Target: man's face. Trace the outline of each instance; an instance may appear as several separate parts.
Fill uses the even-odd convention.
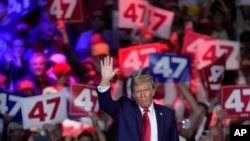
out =
[[[92,19],[92,23],[90,24],[92,24],[92,28],[96,30],[97,30],[97,31],[102,29],[104,25],[104,21],[103,21],[102,17],[98,16],[94,16]]]
[[[25,132],[24,130],[12,130],[10,134],[10,136],[13,140],[17,140],[22,138]]]
[[[56,140],[61,140],[62,138],[62,130],[60,126],[59,125],[55,125],[54,129],[53,129],[52,133]]]
[[[133,95],[137,104],[141,107],[144,108],[148,108],[151,104],[153,102],[153,98],[155,91],[153,88],[151,83],[149,82],[145,82],[147,83],[144,83],[134,86],[133,91]]]
[[[248,85],[250,85],[250,77],[249,73],[250,69],[250,60],[246,59],[242,59],[244,60],[241,60],[241,69],[245,78]]]
[[[19,39],[16,39],[12,41],[12,47],[13,53],[14,55],[19,57],[23,55],[25,48],[25,44],[23,40]]]
[[[223,17],[224,18],[222,14],[223,13],[218,12],[220,11],[215,11],[215,13],[213,15],[213,24],[221,26],[223,23],[223,19],[224,21]]]
[[[42,56],[38,56],[33,58],[32,59],[30,63],[31,71],[35,76],[40,76],[44,74],[46,69],[46,67],[45,58]]]
[[[210,129],[210,132],[212,137],[214,141],[223,141],[224,139],[223,138],[223,134],[220,128],[216,127],[214,127]]]
[[[52,41],[53,30],[53,26],[49,23],[45,22],[43,22],[39,24],[40,28],[39,31],[40,29],[39,35],[40,39],[45,42]]]

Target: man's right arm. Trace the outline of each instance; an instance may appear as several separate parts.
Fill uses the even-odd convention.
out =
[[[121,105],[119,101],[114,101],[111,96],[110,89],[109,87],[107,90],[99,90],[97,87],[98,100],[100,108],[109,115],[113,118],[115,119],[118,112],[121,106]]]
[[[113,60],[111,57],[107,56],[100,62],[101,68],[101,81],[99,85],[100,86],[97,86],[98,99],[100,107],[112,117],[115,118],[116,113],[119,111],[120,107],[119,101],[114,101],[111,96],[110,89],[110,82],[111,80],[115,75],[118,70],[118,69],[113,70]]]

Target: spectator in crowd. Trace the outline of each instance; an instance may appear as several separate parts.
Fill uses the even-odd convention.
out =
[[[4,74],[0,74],[0,88],[3,89],[7,89],[6,82],[6,76]]]
[[[250,77],[249,73],[250,67],[250,56],[247,51],[243,56],[242,54],[241,63],[241,68],[240,68],[243,75],[245,79],[246,84],[250,85]]]
[[[104,133],[100,127],[100,119],[98,115],[96,114],[98,113],[91,113],[89,117],[91,119],[92,123],[91,131],[88,131],[88,129],[84,130],[82,133],[78,135],[77,139],[80,141],[106,141],[106,137]]]
[[[30,42],[29,39],[30,34],[29,36],[29,34],[30,28],[26,22],[18,22],[15,28],[15,32],[14,30],[15,36],[22,37],[28,44]]]
[[[113,60],[109,57],[105,57],[101,62],[101,73],[102,77],[100,85],[98,87],[98,98],[100,107],[112,117],[116,120],[117,130],[117,140],[121,141],[124,140],[140,140],[144,139],[149,140],[162,140],[179,141],[176,125],[174,113],[171,109],[153,103],[154,89],[153,82],[152,78],[148,75],[143,75],[135,77],[132,81],[131,87],[135,101],[131,101],[130,99],[123,97],[117,101],[113,101],[110,95],[110,82],[118,70],[117,69],[113,70]],[[146,122],[149,125],[145,127],[145,116],[149,111],[149,116]],[[126,130],[127,132],[123,132]]]
[[[18,92],[25,94],[27,94],[29,96],[34,96],[35,94],[34,84],[30,81],[29,80],[25,80],[21,82],[20,82],[17,87],[18,88]]]
[[[225,138],[223,136],[223,132],[221,128],[217,126],[212,126],[214,127],[210,127],[208,131],[207,129],[204,133],[203,131],[203,135],[199,137],[201,138],[198,139],[198,141],[225,141]]]
[[[34,53],[30,59],[29,66],[30,70],[30,74],[27,76],[18,81],[17,86],[23,81],[28,80],[32,82],[34,86],[35,91],[35,95],[41,95],[42,93],[43,88],[46,88],[44,87],[55,85],[56,83],[54,79],[50,78],[46,75],[46,57],[41,53]]]
[[[69,86],[71,84],[70,79],[70,77],[72,73],[71,74],[72,70],[71,67],[65,62],[66,63],[55,64],[52,68],[53,73],[56,75],[57,81],[57,85],[64,86]]]
[[[94,129],[93,132],[93,136],[94,134],[93,139],[96,141],[106,141],[106,137],[104,133],[101,129],[99,125],[99,120],[100,120],[97,114],[98,113],[92,113],[90,116],[90,117],[92,121],[93,129]]]
[[[8,14],[18,14],[17,10],[24,10],[31,14],[35,11],[29,11],[25,2],[9,0],[0,0],[0,88],[6,90],[22,93],[32,96],[57,92],[73,83],[79,83],[97,86],[105,77],[113,75],[109,83],[107,89],[111,96],[99,92],[100,105],[110,114],[112,119],[106,115],[99,119],[96,115],[91,117],[93,124],[93,132],[89,133],[83,131],[78,137],[78,141],[97,141],[116,140],[126,134],[121,140],[132,137],[130,140],[140,140],[142,129],[137,124],[141,125],[142,116],[143,112],[136,103],[140,103],[140,97],[135,95],[135,91],[139,86],[131,86],[132,80],[150,72],[150,68],[143,68],[128,78],[124,78],[122,74],[124,70],[117,71],[112,69],[112,73],[102,76],[102,67],[118,68],[117,54],[121,43],[118,33],[121,29],[113,18],[121,12],[117,1],[111,0],[100,0],[91,2],[87,0],[82,1],[84,17],[83,21],[76,24],[68,23],[66,29],[63,22],[57,23],[50,18],[50,12],[46,7],[52,6],[44,0],[42,5],[37,7],[39,22],[22,14],[21,18],[12,17]],[[250,7],[246,5],[234,5],[239,1],[215,0],[149,0],[148,2],[154,6],[174,12],[174,18],[169,39],[158,38],[154,31],[146,29],[146,25],[141,24],[135,29],[122,29],[123,30],[134,30],[135,36],[128,38],[130,33],[124,33],[124,40],[128,40],[125,46],[132,46],[139,32],[141,39],[136,43],[142,45],[148,43],[162,42],[169,46],[167,52],[179,55],[183,48],[184,31],[184,25],[189,21],[193,27],[188,30],[200,33],[222,40],[232,40],[240,43],[240,55],[236,57],[240,64],[239,69],[225,71],[222,86],[231,85],[250,84],[250,54],[249,33]],[[226,111],[220,103],[220,94],[209,102],[205,95],[205,91],[196,69],[195,68],[192,76],[198,81],[191,81],[186,88],[184,84],[176,82],[163,84],[158,82],[155,76],[154,92],[150,98],[154,103],[156,112],[158,105],[173,107],[174,111],[167,109],[172,114],[165,120],[157,119],[153,127],[158,126],[158,138],[162,140],[161,132],[165,130],[160,126],[170,123],[175,127],[175,120],[178,127],[179,135],[184,137],[188,141],[225,141],[229,135],[229,124],[249,124],[249,118],[229,118]],[[26,141],[30,133],[23,129],[21,125],[12,121],[4,124],[4,129],[2,133],[4,141]],[[37,135],[33,133],[29,141],[45,138],[52,141],[66,141],[66,137],[62,136],[62,125],[45,124],[46,136]],[[138,19],[145,17],[133,11],[132,7],[128,7],[127,12]],[[119,101],[122,106],[135,105],[136,108],[123,108],[118,113]],[[105,128],[100,128],[96,122],[100,120],[105,121]],[[111,66],[107,65],[107,56],[111,56],[114,62]],[[183,129],[181,121],[189,122],[191,127]],[[103,104],[103,96],[115,104]],[[177,141],[177,132],[171,128],[171,133]],[[161,20],[157,15],[152,15],[156,23]],[[134,61],[143,59],[139,52],[139,56],[134,56]],[[100,61],[106,59],[105,67],[100,65]],[[194,46],[200,39],[196,42],[184,41]],[[77,24],[83,28],[73,30]],[[202,134],[204,130],[209,132],[211,134]],[[145,88],[141,95],[148,93]],[[123,125],[124,119],[129,124]],[[155,135],[155,130],[152,130],[152,135]],[[195,62],[192,67],[197,68]],[[106,130],[110,132],[105,136]],[[111,11],[112,8],[119,11]],[[234,34],[237,30],[237,38]],[[7,108],[11,109],[7,102]],[[162,117],[166,115],[164,110]],[[131,97],[132,102],[127,99]],[[106,2],[110,6],[105,6]],[[134,110],[136,114],[131,114]],[[162,123],[157,124],[158,120]],[[114,32],[111,28],[113,25]],[[125,114],[121,114],[123,110]]]
[[[101,60],[106,56],[110,54],[110,49],[108,45],[106,43],[102,42],[98,42],[94,40],[92,42],[94,43],[90,50],[92,55],[86,58],[81,62],[76,56],[72,50],[72,49],[70,46],[68,36],[66,32],[64,23],[62,21],[58,21],[58,30],[61,32],[63,41],[63,49],[66,56],[68,62],[72,69],[76,74],[76,76],[78,76],[80,82],[82,83],[94,85],[98,85],[97,84],[100,80],[100,60]],[[101,36],[96,35],[98,39]]]
[[[77,82],[77,79],[73,73],[72,70],[71,66],[66,62],[66,56],[64,54],[60,53],[56,53],[51,56],[49,60],[50,60],[50,67],[47,71],[46,74],[50,77],[56,80],[57,83],[55,84],[62,86],[69,86],[69,85]]]
[[[225,141],[225,139],[223,135],[223,131],[222,128],[221,128],[218,126],[212,126],[214,127],[210,127],[209,129],[211,136],[213,140],[214,141]]]
[[[216,97],[212,99],[209,107],[205,104],[197,101],[191,94],[189,90],[187,88],[184,83],[183,84],[182,82],[178,84],[179,88],[182,93],[184,97],[188,102],[188,105],[189,103],[191,109],[190,110],[189,115],[187,115],[187,118],[190,122],[190,127],[186,128],[182,128],[180,133],[188,140],[197,140],[200,136],[202,131],[208,129],[209,127],[209,123],[212,116],[212,112],[215,106],[218,102],[218,98]],[[186,105],[185,107],[187,107]]]
[[[82,132],[77,138],[78,141],[94,141],[94,138],[92,134],[87,132]]]
[[[28,60],[34,52],[40,52],[44,54],[46,58],[47,61],[54,53],[62,53],[62,42],[61,38],[56,34],[58,34],[57,31],[55,24],[53,23],[49,20],[49,16],[47,11],[43,11],[42,10],[41,15],[38,25],[32,30],[31,30],[29,42],[30,42],[31,46],[26,52],[25,55],[25,59]]]
[[[46,58],[50,58],[54,53],[61,53],[62,51],[62,42],[60,38],[54,35],[53,30],[53,25],[50,25],[52,24],[45,22],[43,22],[39,24],[38,35],[37,39],[34,43],[33,48],[31,48],[31,52],[41,52],[45,54]]]
[[[46,133],[51,141],[65,141],[65,139],[62,135],[62,129],[63,131],[62,126],[59,122],[59,124],[51,125],[53,124],[46,124],[42,127],[45,129]]]
[[[0,0],[0,60],[3,60],[4,54],[4,53],[8,48],[8,43],[11,39],[12,38],[16,23],[15,21],[11,19],[11,18],[8,14],[8,7],[9,5],[8,0]]]
[[[234,85],[247,84],[246,79],[246,75],[243,74],[244,67],[244,63],[248,61],[246,61],[247,59],[248,53],[250,50],[249,42],[250,40],[250,31],[245,31],[240,34],[239,43],[240,41],[240,52],[238,57],[240,57],[237,59],[241,60],[240,63],[240,68],[239,70],[235,70],[227,71],[225,73],[223,84],[226,85]]]
[[[231,16],[228,8],[224,2],[223,0],[214,1],[214,2],[211,0],[209,0],[206,6],[204,12],[205,10],[204,16],[207,17],[211,16],[212,24],[212,30],[210,34],[212,36],[216,38],[227,40],[233,40],[236,38],[234,32],[233,27],[231,23]]]
[[[47,123],[43,125],[43,129],[40,131],[44,131],[46,132],[41,134],[34,133],[31,135],[29,137],[28,141],[44,140],[48,141],[46,140],[53,141],[70,141],[73,139],[70,137],[63,137],[63,133],[62,130],[63,132],[62,125],[60,123],[56,124],[49,124]]]
[[[89,80],[88,74],[86,73],[90,70],[88,68],[83,65],[82,64],[80,60],[77,57],[70,45],[69,39],[63,21],[58,21],[57,26],[58,26],[58,30],[60,31],[62,35],[63,47],[63,51],[66,57],[66,59],[68,63],[71,67],[75,74],[78,78],[79,79],[78,82],[88,84]]]
[[[77,54],[77,55],[80,59],[81,60],[86,58],[91,55],[90,49],[93,44],[93,40],[99,39],[98,40],[99,42],[103,42],[107,43],[110,48],[116,52],[117,50],[120,46],[118,40],[119,42],[117,35],[113,32],[105,28],[105,18],[101,11],[94,11],[91,20],[91,28],[80,35],[76,44],[75,50]]]
[[[10,50],[9,48],[6,52],[5,50],[5,59],[1,61],[0,62],[2,67],[0,70],[6,75],[4,76],[8,76],[7,79],[7,86],[9,86],[9,87],[12,91],[15,84],[16,84],[17,80],[27,75],[28,73],[28,69],[27,71],[28,66],[28,62],[25,61],[23,55],[27,45],[25,39],[21,37],[17,36],[13,37],[11,42],[10,45]]]
[[[10,122],[8,125],[7,131],[8,133],[8,139],[6,140],[11,141],[27,141],[29,137],[30,133],[30,132],[24,129],[23,128],[22,124],[14,122]]]

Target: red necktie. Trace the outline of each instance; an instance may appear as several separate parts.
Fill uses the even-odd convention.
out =
[[[150,121],[148,115],[149,110],[148,109],[144,109],[144,112],[142,122],[142,141],[150,141],[151,132]]]

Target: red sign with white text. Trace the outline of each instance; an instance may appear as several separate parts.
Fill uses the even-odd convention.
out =
[[[46,123],[50,123],[54,124],[58,123],[67,118],[67,111],[66,98],[64,92],[58,92],[58,93],[46,95],[42,95],[33,97],[21,98],[22,103],[21,107],[22,113],[23,125],[25,129],[36,127],[41,127]]]
[[[149,54],[152,53],[160,53],[163,49],[167,50],[168,49],[166,46],[166,45],[159,43],[154,43],[152,44],[145,44],[119,49],[118,54],[119,52],[119,61],[120,69],[123,73],[124,76],[127,77],[131,75],[134,72],[138,70],[143,68],[148,67],[149,63]]]
[[[240,46],[239,42],[230,41],[224,40],[217,40],[217,39],[215,40],[207,41],[201,44],[199,44],[197,56],[198,64],[198,69],[201,69],[208,65],[212,64],[212,63],[224,54],[226,54],[226,70],[234,70],[239,68],[239,56]]]
[[[234,85],[232,86],[223,86],[221,92],[221,102],[222,108],[226,110],[228,115],[228,117],[250,117],[250,87],[246,85]]]
[[[83,16],[83,9],[82,0],[47,0],[48,10],[50,15],[52,19],[60,19],[64,21],[71,22],[82,22],[84,17]]]
[[[137,1],[131,0],[119,0],[119,14],[118,27],[121,28],[129,28],[136,29],[140,25],[144,25],[144,26],[149,28],[149,30],[153,32],[154,35],[159,37],[161,38],[168,39],[170,35],[173,20],[174,16],[174,13],[169,11],[158,8],[149,4],[147,1],[143,0],[135,0]]]
[[[181,53],[182,54],[192,56],[190,57],[195,58],[198,48],[198,46],[206,41],[208,41],[214,39],[213,37],[205,35],[191,31],[187,31],[186,33],[185,31],[185,34],[183,46]]]
[[[224,77],[225,67],[225,55],[224,55],[210,65],[205,67],[201,70],[200,69],[201,77],[202,81],[203,79],[203,83],[205,87],[206,93],[207,91],[208,100],[210,100],[216,96],[219,92],[221,89],[222,82]]]
[[[88,116],[93,112],[98,113],[100,116],[101,112],[99,108],[99,104],[98,102],[96,88],[92,86],[81,84],[74,84],[70,86],[70,96],[69,115],[74,116]]]

